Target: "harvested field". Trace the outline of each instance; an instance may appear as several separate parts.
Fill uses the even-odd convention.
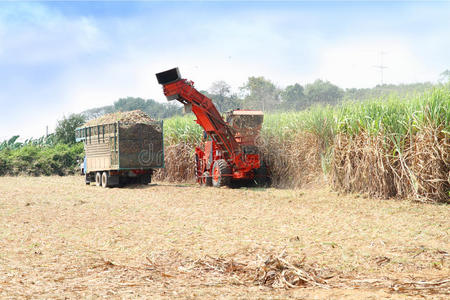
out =
[[[435,205],[406,201],[383,201],[349,194],[341,195],[322,188],[304,190],[203,188],[192,185],[177,185],[161,183],[144,187],[136,186],[120,189],[104,189],[84,185],[82,176],[66,177],[0,177],[0,297],[17,298],[92,298],[96,297],[121,298],[155,297],[160,298],[331,298],[400,298],[422,296],[439,299],[448,298],[450,291],[449,272],[449,256],[450,206],[443,204]]]

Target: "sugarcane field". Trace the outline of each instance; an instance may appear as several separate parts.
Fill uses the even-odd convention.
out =
[[[89,2],[0,2],[0,99],[2,106],[0,125],[0,299],[448,299],[450,295],[450,47],[450,2],[409,2],[199,1]]]

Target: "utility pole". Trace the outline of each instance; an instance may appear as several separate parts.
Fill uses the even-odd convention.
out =
[[[383,70],[387,68],[388,67],[383,64],[383,55],[387,54],[386,52],[382,51],[379,52],[380,58],[380,64],[378,65],[372,66],[374,67],[378,69],[379,69],[381,77],[381,84],[382,86],[384,82],[383,81]]]

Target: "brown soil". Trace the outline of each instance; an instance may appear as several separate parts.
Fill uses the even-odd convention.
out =
[[[383,201],[352,195],[341,196],[324,188],[299,190],[283,189],[257,189],[201,188],[195,185],[179,185],[163,183],[147,186],[132,186],[120,189],[105,189],[85,185],[81,176],[68,177],[0,177],[0,298],[214,298],[257,298],[284,299],[289,297],[301,299],[322,298],[338,299],[385,298],[403,299],[423,296],[428,298],[445,299],[449,296],[449,253],[450,207],[446,205],[433,205],[407,201]]]

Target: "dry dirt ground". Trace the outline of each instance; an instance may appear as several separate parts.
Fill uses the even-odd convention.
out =
[[[424,204],[407,201],[371,199],[356,195],[339,195],[324,187],[301,190],[202,188],[192,185],[179,185],[160,183],[154,185],[107,189],[84,185],[82,177],[0,177],[0,298],[260,298],[338,299],[347,298],[449,298],[450,206]],[[274,259],[291,265],[290,271],[278,265],[271,269],[267,264]],[[305,280],[291,280],[300,272]],[[300,286],[289,289],[287,281]]]

